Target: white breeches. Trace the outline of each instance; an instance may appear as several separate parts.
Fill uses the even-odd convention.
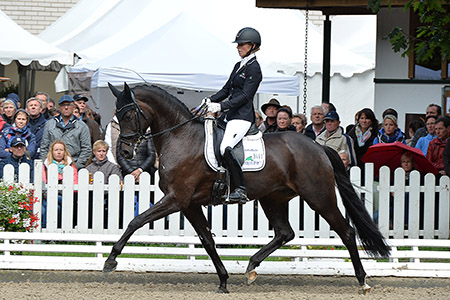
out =
[[[232,148],[238,143],[240,142],[245,135],[251,126],[251,122],[244,120],[235,119],[235,120],[228,121],[225,131],[223,139],[220,146],[220,152],[222,156],[228,146]]]

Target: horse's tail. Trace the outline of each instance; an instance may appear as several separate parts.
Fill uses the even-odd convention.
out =
[[[361,199],[356,192],[353,187],[347,172],[340,157],[336,151],[324,145],[325,152],[333,165],[335,180],[346,210],[357,230],[359,238],[365,251],[371,256],[380,257],[388,257],[390,253],[390,249],[381,233],[378,229],[375,223],[368,213]]]

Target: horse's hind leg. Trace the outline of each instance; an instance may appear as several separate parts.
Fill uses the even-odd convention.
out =
[[[165,195],[162,199],[153,206],[141,214],[137,216],[129,223],[127,228],[121,237],[113,246],[110,254],[104,264],[103,272],[110,272],[116,269],[117,263],[116,259],[123,249],[129,239],[136,230],[140,228],[145,224],[156,220],[164,217],[174,212],[179,211],[178,205],[175,204],[171,199],[169,195]]]
[[[342,215],[340,211],[336,205],[328,205],[323,209],[315,209],[329,224],[333,230],[337,233],[348,250],[350,255],[357,279],[361,288],[361,292],[364,294],[368,294],[371,288],[366,282],[366,273],[361,262],[357,247],[356,240],[355,231],[348,223]]]
[[[261,262],[276,250],[294,238],[295,234],[290,225],[288,219],[288,201],[282,202],[276,200],[276,199],[266,197],[261,199],[260,198],[260,203],[270,223],[273,227],[275,235],[272,241],[263,247],[251,257],[245,274],[247,278],[247,284],[251,284],[256,278],[256,273],[255,268],[259,266]]]
[[[220,284],[219,288],[218,293],[228,293],[227,287],[227,281],[229,277],[227,271],[224,266],[216,250],[215,245],[212,234],[207,221],[204,215],[202,209],[198,206],[190,207],[186,210],[183,211],[184,214],[189,221],[192,225],[198,234],[203,246],[212,260],[213,262],[220,280]]]

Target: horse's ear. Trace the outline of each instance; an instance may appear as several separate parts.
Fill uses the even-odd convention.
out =
[[[109,82],[108,81],[108,85],[110,89],[116,98],[118,97],[121,92]]]
[[[130,88],[126,82],[124,82],[124,91],[128,93],[130,92]]]

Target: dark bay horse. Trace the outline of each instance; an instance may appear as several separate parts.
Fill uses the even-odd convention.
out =
[[[310,207],[321,215],[339,236],[349,251],[354,270],[362,292],[367,293],[371,290],[366,281],[366,274],[361,263],[357,248],[355,231],[344,218],[338,208],[335,187],[337,185],[347,212],[357,231],[364,250],[374,257],[388,257],[390,249],[353,188],[339,155],[330,148],[321,146],[305,136],[291,132],[264,135],[267,161],[263,171],[245,173],[245,177],[249,199],[258,199],[275,233],[274,239],[251,257],[246,271],[247,283],[253,282],[256,277],[255,269],[269,255],[295,237],[288,220],[288,201],[298,195],[307,202]],[[160,186],[165,195],[159,202],[132,220],[120,239],[114,245],[111,252],[104,265],[104,272],[113,271],[117,265],[116,259],[133,233],[145,224],[167,216],[172,213],[182,211],[197,232],[203,246],[213,262],[220,280],[219,291],[228,293],[227,286],[228,274],[216,250],[212,234],[202,210],[202,206],[207,205],[210,199],[215,173],[206,163],[203,155],[205,138],[203,122],[197,120],[189,121],[194,117],[183,103],[162,89],[155,86],[142,85],[131,89],[126,84],[122,92],[110,85],[113,94],[117,97],[116,112],[120,125],[120,150],[125,157],[132,158],[137,144],[145,138],[145,129],[150,126],[159,158]]]

